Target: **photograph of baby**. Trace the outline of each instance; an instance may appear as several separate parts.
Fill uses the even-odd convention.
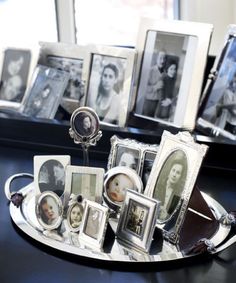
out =
[[[18,49],[12,49],[10,48],[5,50],[4,55],[2,70],[1,76],[0,91],[0,100],[15,102],[21,102],[25,93],[29,72],[30,65],[31,61],[31,54],[30,50]]]
[[[148,212],[148,208],[141,205],[133,200],[130,200],[129,205],[127,211],[127,215],[126,217],[124,226],[124,230],[128,230],[128,232],[130,232],[141,239],[143,238],[144,230],[146,224]]]
[[[48,194],[43,197],[38,205],[39,215],[40,218],[43,224],[51,226],[54,226],[58,220],[59,216],[60,216],[59,205],[56,198],[51,194]]]
[[[125,146],[118,146],[117,148],[115,162],[114,166],[125,166],[135,170],[137,173],[139,169],[139,165],[140,151],[136,149],[129,148]]]
[[[126,66],[126,59],[122,58],[104,55],[97,54],[93,54],[92,59],[91,67],[91,71],[89,79],[88,91],[86,105],[94,109],[98,115],[100,120],[104,122],[113,124],[118,125],[119,119],[119,114],[124,83],[124,77]]]
[[[101,227],[101,223],[103,215],[103,211],[101,211],[98,209],[94,207],[89,207],[87,213],[87,217],[84,228],[84,232],[86,235],[91,237],[95,239],[98,239],[99,231]]]
[[[122,173],[112,176],[108,181],[107,181],[105,190],[107,195],[110,200],[111,201],[116,204],[121,205],[123,202],[124,201],[127,189],[135,189],[134,183],[133,182],[129,176]]]
[[[68,212],[67,218],[68,224],[72,231],[77,232],[81,224],[82,219],[84,210],[82,205],[81,204],[76,202],[69,207]]]

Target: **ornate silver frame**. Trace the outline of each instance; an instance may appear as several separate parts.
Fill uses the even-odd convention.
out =
[[[150,248],[156,223],[156,219],[158,210],[159,202],[153,199],[131,190],[127,190],[126,197],[121,211],[116,233],[117,238],[129,246],[139,249],[145,252],[148,252]]]
[[[85,203],[85,208],[82,222],[79,237],[79,241],[84,243],[85,246],[90,246],[96,248],[94,249],[102,250],[104,240],[107,227],[108,220],[109,214],[109,209],[106,207],[102,205],[92,201],[86,200]],[[93,212],[97,214],[94,216]],[[90,223],[91,220],[94,223]]]
[[[184,220],[189,200],[203,159],[209,146],[195,143],[189,132],[179,132],[178,134],[174,135],[167,131],[164,131],[162,137],[158,153],[153,166],[144,194],[157,199],[161,201],[160,208],[160,212],[157,219],[157,226],[164,230],[164,234],[169,240],[175,244],[177,243],[181,227]],[[182,168],[179,174],[179,179],[174,179],[178,181],[169,181],[171,177],[171,171],[176,163]],[[170,187],[172,191],[167,199],[166,191]],[[171,208],[171,212],[169,214],[167,210]],[[164,206],[164,204],[168,199],[169,201]]]
[[[136,58],[136,51],[133,49],[122,47],[116,47],[100,45],[87,45],[87,55],[84,61],[83,75],[83,79],[85,82],[85,88],[86,98],[85,105],[95,109],[96,112],[98,112],[95,108],[99,105],[93,101],[96,101],[98,88],[94,89],[94,87],[99,85],[99,80],[102,78],[100,73],[107,64],[111,64],[115,65],[118,70],[119,75],[116,84],[119,89],[119,98],[115,104],[113,99],[109,107],[110,110],[112,104],[113,109],[112,114],[114,114],[113,112],[118,110],[118,117],[116,122],[112,122],[100,119],[101,123],[108,125],[124,127],[126,123],[129,110],[129,102],[131,95],[132,91],[132,87],[134,67],[135,62]],[[99,65],[95,62],[100,60]],[[97,67],[99,70],[95,71]],[[94,79],[94,82],[91,81]]]
[[[67,111],[71,114],[77,108],[84,105],[85,96],[84,87],[84,83],[82,79],[83,65],[86,52],[86,47],[79,45],[70,43],[54,42],[56,43],[48,42],[39,42],[40,48],[39,64],[45,65],[50,67],[59,68],[70,72],[74,66],[79,69],[75,81],[70,74],[70,78],[67,86],[61,100],[61,106]],[[76,84],[76,88],[80,93],[78,98],[70,98],[71,94],[69,88],[70,79],[72,84]],[[54,58],[54,62],[49,62],[50,58]],[[56,64],[59,60],[62,62],[57,66]],[[67,89],[70,95],[66,96]]]
[[[49,230],[53,230],[57,228],[58,228],[62,221],[63,211],[62,201],[61,200],[58,195],[51,191],[46,191],[36,197],[36,203],[35,210],[37,219],[39,223],[44,229]],[[54,222],[48,224],[44,218],[42,208],[42,202],[46,199],[44,198],[49,198],[53,199],[54,203],[56,206],[57,214],[58,214]],[[51,206],[53,205],[52,203]]]
[[[132,102],[132,109],[135,115],[167,125],[173,125],[177,127],[191,130],[194,128],[201,91],[201,86],[203,79],[204,72],[213,25],[202,23],[179,21],[164,21],[147,18],[143,18],[140,23],[137,44],[138,57],[137,60],[137,68],[139,71],[136,75],[134,83],[134,91],[135,95]],[[152,61],[156,52],[165,49],[166,54],[170,57],[174,55],[179,58],[177,77],[178,82],[175,86],[176,96],[171,103],[175,102],[172,111],[172,115],[165,119],[148,113],[143,114],[144,95],[146,89],[150,67],[153,66]],[[184,42],[179,42],[181,37]],[[182,48],[180,47],[180,43],[182,44]],[[177,97],[177,103],[175,101]]]
[[[211,136],[222,136],[232,140],[236,140],[236,133],[232,133],[228,130],[225,129],[226,123],[226,117],[230,111],[235,112],[235,107],[231,109],[221,107],[227,103],[223,101],[228,87],[233,80],[233,77],[236,71],[234,66],[235,64],[235,59],[233,53],[235,53],[236,43],[236,25],[229,25],[227,31],[221,51],[214,62],[214,65],[209,75],[203,94],[201,101],[201,105],[196,125],[199,130],[201,130]],[[234,106],[235,102],[231,102]]]

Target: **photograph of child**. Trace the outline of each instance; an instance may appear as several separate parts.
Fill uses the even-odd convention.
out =
[[[69,211],[69,225],[74,229],[79,228],[80,225],[82,220],[83,212],[83,206],[79,203],[74,203],[71,207]]]
[[[57,201],[55,198],[50,195],[43,197],[39,205],[39,214],[43,223],[47,225],[53,225],[57,222],[59,215],[59,210],[58,206]]]

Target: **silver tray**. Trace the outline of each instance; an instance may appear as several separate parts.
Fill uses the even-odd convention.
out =
[[[31,183],[20,190],[25,196],[22,205],[18,208],[11,203],[10,204],[10,215],[15,224],[25,233],[37,241],[43,244],[64,252],[67,253],[93,259],[105,261],[132,262],[160,262],[178,260],[193,256],[194,255],[186,255],[183,251],[179,251],[177,247],[164,240],[162,241],[161,248],[157,251],[153,251],[151,250],[149,254],[137,251],[124,246],[117,242],[115,238],[111,241],[107,241],[105,239],[103,251],[94,249],[90,247],[81,244],[78,239],[78,234],[70,232],[66,232],[63,234],[59,234],[55,231],[46,231],[42,229],[37,220],[35,213],[35,199],[33,183]],[[219,226],[217,232],[212,236],[210,240],[216,248],[210,253],[215,253],[220,251],[227,247],[236,241],[236,236],[234,236],[225,242],[226,238],[229,234],[231,227],[230,225],[224,225],[219,222]],[[201,193],[215,216],[216,219],[220,219],[223,215],[227,214],[226,210],[215,200],[208,195]],[[111,227],[116,225],[116,223],[110,222]]]

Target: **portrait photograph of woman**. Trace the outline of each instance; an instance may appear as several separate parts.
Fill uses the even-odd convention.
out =
[[[176,208],[180,205],[182,192],[184,191],[187,174],[188,167],[186,154],[181,150],[174,150],[168,157],[164,163],[155,186],[153,194],[153,198],[161,201],[160,209],[160,213],[158,219],[161,221],[166,221],[174,212]]]
[[[100,120],[107,123],[118,125],[119,119],[119,112],[124,83],[124,76],[126,65],[126,59],[117,57],[108,56],[97,54],[93,54],[92,58],[91,71],[89,79],[88,94],[86,105],[94,109],[98,115]]]

